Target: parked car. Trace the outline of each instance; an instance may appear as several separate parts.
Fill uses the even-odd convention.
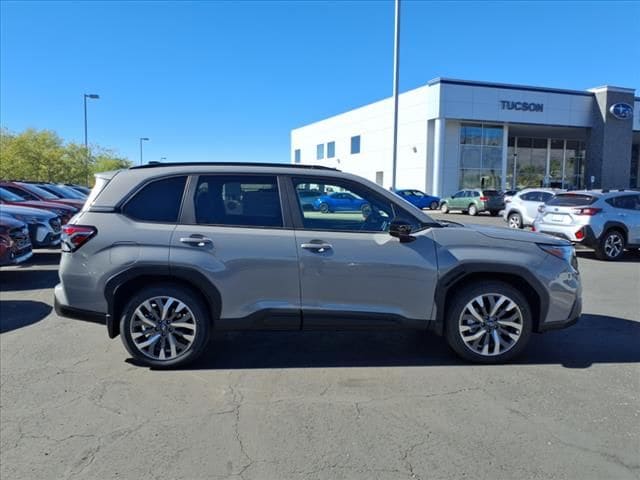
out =
[[[0,213],[23,222],[28,225],[28,229],[31,242],[34,248],[42,248],[55,247],[60,245],[61,231],[61,219],[54,213],[46,210],[12,205],[6,205],[0,205]]]
[[[502,197],[498,191],[494,190],[466,189],[457,192],[452,196],[442,200],[440,208],[442,213],[446,213],[456,210],[468,213],[469,215],[474,216],[481,212],[487,211],[493,216],[497,216],[500,211],[504,209],[504,202]]]
[[[266,164],[163,163],[98,174],[89,205],[63,228],[63,248],[54,303],[59,315],[105,321],[111,339],[120,334],[129,354],[142,364],[163,368],[183,365],[197,358],[206,349],[211,329],[255,329],[298,330],[409,327],[443,334],[454,351],[467,360],[483,363],[503,363],[522,352],[532,333],[569,326],[577,321],[581,310],[581,285],[574,249],[568,241],[524,231],[440,223],[373,182],[329,168]],[[364,215],[321,215],[301,209],[296,189],[300,184],[323,184],[370,205]],[[242,207],[229,212],[224,204],[231,191]]]
[[[505,198],[505,208],[503,212],[503,217],[510,228],[522,228],[532,225],[538,213],[538,208],[546,202],[550,200],[555,194],[560,192],[560,190],[547,189],[543,188],[535,188],[531,189],[526,189],[518,192],[510,198]]]
[[[538,232],[568,240],[575,244],[593,248],[598,258],[605,260],[617,260],[622,256],[625,248],[640,248],[640,193],[630,190],[609,191],[605,190],[589,190],[560,193],[539,208],[538,214],[533,224],[533,229]]]
[[[60,198],[65,199],[70,199],[79,200],[84,202],[88,196],[69,187],[62,185],[55,184],[49,183],[33,183],[38,187],[47,191]]]
[[[73,207],[77,210],[81,209],[84,204],[84,201],[75,199],[63,199],[33,184],[18,182],[0,182],[0,187],[24,198],[24,199],[33,201],[36,200],[65,205]]]
[[[300,203],[301,207],[305,210],[314,210],[314,202],[323,195],[320,191],[314,190],[298,189],[298,196]]]
[[[517,194],[519,190],[507,190],[500,193],[505,203],[510,200],[513,196]]]
[[[81,185],[73,184],[65,184],[65,185],[74,189],[79,192],[84,194],[84,195],[88,196],[91,191],[89,187]]]
[[[4,188],[4,186],[0,186],[0,204],[5,205],[12,205],[24,207],[28,207],[38,209],[47,210],[53,213],[59,217],[62,224],[66,224],[78,210],[74,207],[64,204],[35,200],[28,200]]]
[[[27,260],[32,256],[32,246],[29,237],[27,226],[25,223],[5,215],[0,212],[0,266],[3,266],[22,263]]]
[[[411,189],[395,190],[395,192],[400,196],[411,203],[417,207],[421,209],[430,208],[428,209],[434,210],[438,209],[440,204],[440,198],[435,196],[429,195],[419,190]]]
[[[348,192],[335,192],[326,195],[322,195],[313,202],[314,209],[323,213],[336,212],[355,212],[368,209],[368,205],[366,201]]]

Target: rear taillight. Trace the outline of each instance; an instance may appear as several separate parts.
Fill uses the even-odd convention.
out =
[[[480,201],[485,202],[486,202],[490,199],[489,198],[485,196],[481,196],[483,197],[480,197]]]
[[[531,231],[534,232],[536,232],[536,228],[535,225],[532,225],[531,227]]]
[[[600,208],[585,207],[587,208],[574,208],[571,212],[575,215],[582,215],[591,216],[595,215],[603,210]]]
[[[61,238],[62,242],[62,251],[67,252],[73,252],[77,250],[97,234],[97,230],[94,226],[73,225],[67,224],[62,227],[62,233]]]

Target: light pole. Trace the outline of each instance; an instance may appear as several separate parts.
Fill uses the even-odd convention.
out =
[[[88,147],[88,139],[87,116],[87,98],[92,99],[100,99],[99,95],[95,94],[84,94],[84,136],[85,158],[85,171],[87,186],[89,183],[89,161],[90,157]]]
[[[145,137],[141,137],[139,138],[140,146],[140,165],[144,164],[143,163],[143,145],[142,147],[143,141],[149,141],[149,138]]]
[[[393,141],[392,185],[392,190],[396,189],[397,152],[398,120],[398,94],[399,72],[399,57],[400,35],[400,0],[395,0],[395,31],[394,40],[394,69],[393,88],[394,106]]]

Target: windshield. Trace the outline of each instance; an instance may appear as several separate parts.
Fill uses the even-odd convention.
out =
[[[25,199],[5,189],[0,187],[0,197],[3,201],[12,202],[23,202],[26,200]]]
[[[23,188],[46,200],[58,200],[59,197],[43,189],[31,184],[20,184]]]

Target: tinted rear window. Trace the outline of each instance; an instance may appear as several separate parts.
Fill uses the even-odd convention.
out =
[[[123,210],[124,214],[133,219],[143,221],[170,223],[177,223],[182,198],[186,179],[185,175],[178,177],[172,177],[155,181],[142,188],[131,200],[127,202]]]
[[[552,199],[547,202],[547,205],[558,206],[576,206],[589,205],[593,203],[597,200],[597,197],[591,195],[583,194],[559,194]]]
[[[495,196],[499,196],[500,195],[498,191],[494,190],[483,190],[484,197],[485,196],[491,197]]]

